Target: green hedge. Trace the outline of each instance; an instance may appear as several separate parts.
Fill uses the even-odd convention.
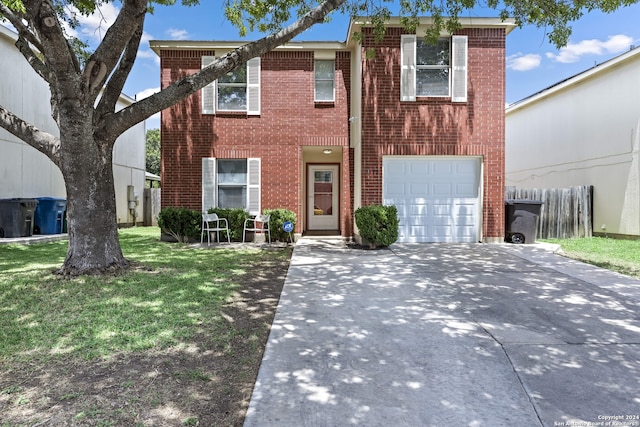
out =
[[[202,218],[200,212],[185,208],[166,207],[159,211],[158,224],[163,233],[167,234],[173,237],[179,242],[187,242],[191,239],[199,238],[201,227],[201,222]]]
[[[392,205],[385,206],[379,205],[372,205],[359,208],[355,211],[355,220],[361,237],[366,240],[371,248],[382,247],[388,246],[396,242],[398,238],[398,233],[399,221],[396,207]]]
[[[171,236],[180,242],[187,242],[190,240],[200,238],[202,217],[199,211],[183,208],[166,207],[162,209],[159,214],[158,223],[163,233]],[[215,213],[221,218],[226,218],[228,222],[230,231],[230,238],[234,241],[242,241],[245,220],[251,216],[244,209],[238,208],[233,209],[211,208],[207,213]],[[296,220],[296,216],[294,212],[286,209],[265,209],[262,214],[270,216],[271,237],[272,241],[280,241],[284,242],[289,241],[289,236],[282,228],[284,222],[288,221],[292,222],[295,228]],[[227,236],[221,233],[220,240],[226,239]]]
[[[297,218],[295,213],[286,209],[265,209],[263,212],[264,215],[270,215],[270,232],[272,241],[289,242],[289,233],[287,233],[282,229],[284,222],[289,221],[293,224],[295,228]]]
[[[207,213],[216,213],[219,218],[225,218],[227,219],[230,231],[230,237],[232,241],[242,241],[242,235],[244,228],[244,223],[247,218],[249,218],[249,214],[244,209],[240,208],[227,209],[221,208],[210,208]],[[220,237],[225,239],[226,239],[226,235]]]

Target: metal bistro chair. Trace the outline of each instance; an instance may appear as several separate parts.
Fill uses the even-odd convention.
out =
[[[270,215],[257,215],[253,218],[249,218],[244,221],[243,239],[243,243],[245,242],[246,232],[248,231],[252,231],[257,234],[262,233],[262,234],[267,233],[268,239],[269,244],[271,244],[270,231],[269,220],[270,222]]]
[[[215,232],[217,237],[217,242],[220,243],[220,231],[227,231],[227,239],[230,244],[230,235],[227,218],[220,218],[214,213],[210,214],[204,213],[202,215],[202,220],[201,245],[203,242],[203,238],[205,231],[208,239],[208,246],[210,246],[210,237],[212,232]]]

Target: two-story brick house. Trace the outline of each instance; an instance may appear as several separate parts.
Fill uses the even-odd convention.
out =
[[[210,207],[242,207],[255,214],[267,208],[287,208],[297,213],[296,233],[333,233],[348,237],[354,236],[354,209],[369,204],[396,204],[400,218],[400,242],[458,242],[501,241],[503,233],[505,61],[505,38],[514,25],[490,18],[465,19],[456,35],[443,35],[436,47],[423,41],[424,29],[431,22],[426,17],[416,34],[409,34],[396,19],[389,23],[385,38],[376,44],[365,25],[352,21],[348,34],[358,31],[366,35],[360,45],[349,36],[346,42],[292,42],[263,55],[162,113],[161,118],[163,206],[182,206],[204,210]],[[212,59],[238,46],[235,42],[195,41],[151,41],[151,47],[160,55],[162,87],[209,64]]]

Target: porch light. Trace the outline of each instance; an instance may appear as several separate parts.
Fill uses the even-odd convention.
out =
[[[325,154],[327,154],[327,155],[332,153],[332,149],[327,149],[329,148],[323,150],[324,155]]]

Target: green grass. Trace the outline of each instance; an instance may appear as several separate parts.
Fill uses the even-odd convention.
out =
[[[71,355],[91,359],[108,356],[117,352],[132,352],[186,345],[197,326],[215,325],[220,320],[219,307],[238,287],[237,277],[251,267],[247,263],[260,257],[284,257],[284,252],[230,249],[205,250],[176,243],[159,242],[159,228],[144,227],[121,230],[120,237],[124,255],[142,266],[120,276],[102,277],[96,276],[62,279],[51,273],[63,263],[67,246],[67,241],[28,245],[0,245],[0,353],[0,361],[22,361],[53,358]]]
[[[563,254],[574,259],[628,275],[640,278],[640,240],[624,240],[596,237],[591,238],[573,239],[550,239],[545,241],[556,244],[560,244]]]

